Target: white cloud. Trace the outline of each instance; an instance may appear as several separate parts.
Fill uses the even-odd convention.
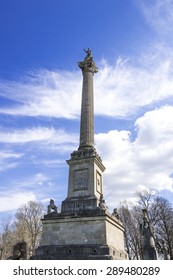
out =
[[[104,61],[100,65],[100,71],[94,76],[95,108],[95,114],[117,117],[118,116],[127,117],[136,114],[139,109],[145,106],[154,104],[156,102],[162,101],[169,97],[173,97],[173,75],[172,71],[173,55],[172,50],[162,44],[158,45],[151,46],[136,60],[119,58],[110,65]],[[82,87],[82,75],[79,71],[75,72],[65,72],[42,71],[34,73],[34,78],[28,78],[27,82],[25,81],[12,82],[4,81],[0,83],[0,96],[7,97],[14,101],[14,105],[10,107],[0,107],[0,113],[3,114],[33,116],[41,116],[72,119],[73,118],[78,118],[80,114],[81,95]]]
[[[4,186],[2,180],[1,184],[0,197],[0,212],[5,212],[16,211],[21,205],[25,204],[30,201],[35,201],[37,196],[43,193],[43,190],[45,193],[45,186],[48,187],[52,184],[49,177],[43,173],[40,172],[35,174],[28,173],[27,175],[23,176],[22,175],[18,178],[13,179],[8,181],[8,187],[7,189],[7,184],[6,182]]]
[[[56,117],[61,118],[67,118],[71,119],[76,118],[79,114],[80,107],[81,85],[81,78],[78,72],[66,72],[56,71],[58,72],[51,71],[41,70],[34,73],[29,73],[32,75],[22,78],[24,79],[17,82],[0,81],[0,96],[10,99],[18,103],[16,105],[9,108],[1,108],[0,113],[8,114],[12,115],[37,116]]]
[[[66,163],[64,159],[63,160],[57,159],[46,159],[48,160],[44,159],[39,159],[35,158],[34,160],[33,158],[33,163],[36,164],[41,165],[39,164],[44,165],[48,167],[52,167],[50,168],[54,167],[56,168],[58,167],[62,167],[66,166]]]
[[[60,130],[55,130],[54,128],[40,127],[35,127],[30,129],[16,130],[14,131],[0,130],[0,142],[3,143],[25,143],[39,141],[43,141],[49,143],[54,143],[58,144],[65,143],[71,143],[77,142],[77,140],[78,136],[74,133],[68,133],[63,130],[59,129]]]
[[[94,77],[95,111],[96,115],[127,118],[133,115],[137,115],[140,110],[151,110],[136,120],[135,125],[137,136],[133,141],[130,131],[124,131],[113,130],[106,133],[97,134],[95,138],[97,148],[106,167],[104,176],[105,194],[110,206],[127,198],[133,199],[135,189],[143,187],[172,190],[173,181],[172,177],[173,169],[173,146],[172,142],[173,128],[173,108],[168,106],[160,107],[167,102],[173,104],[173,50],[168,45],[169,40],[164,43],[160,41],[156,43],[150,40],[150,45],[142,47],[143,51],[137,58],[125,57],[124,59],[118,58],[110,64],[106,61],[98,62],[99,71]],[[73,119],[79,118],[80,112],[82,81],[82,75],[80,71],[53,71],[41,70],[32,73],[18,81],[0,81],[0,96],[11,100],[13,105],[9,107],[0,105],[0,113],[5,115],[18,116],[38,116]],[[46,154],[49,151],[73,152],[71,148],[74,144],[78,145],[78,135],[61,130],[44,127],[36,127],[25,129],[8,130],[3,127],[0,131],[0,143],[16,148],[15,144],[34,144],[34,149],[39,147],[45,149],[44,156],[40,154],[34,157],[38,150],[33,155],[31,149],[31,159],[35,165],[42,164],[52,167],[62,165],[62,161]],[[172,0],[139,0],[138,3],[148,22],[154,27],[158,34],[170,37],[173,20],[173,5]],[[50,177],[40,172],[29,178],[30,175],[28,171],[28,177],[15,182],[22,199],[20,188],[26,189],[51,184]],[[23,149],[19,155],[15,151],[0,153],[0,171],[16,167],[24,156]],[[17,201],[17,195],[9,194],[10,203]],[[157,105],[161,108],[155,109]]]
[[[137,140],[139,145],[146,145],[152,147],[158,144],[164,144],[172,140],[173,122],[173,117],[172,119],[173,113],[173,107],[171,106],[165,106],[160,108],[153,111],[146,112],[145,115],[138,119],[135,123],[138,129],[138,138]]]
[[[135,191],[143,186],[150,188],[154,188],[158,190],[166,190],[173,191],[173,144],[172,140],[173,130],[173,107],[167,106],[146,113],[136,121],[135,125],[137,130],[137,137],[133,142],[129,131],[120,131],[114,130],[107,133],[96,135],[96,145],[106,167],[106,170],[104,175],[105,187],[105,193],[109,202],[108,204],[112,206],[118,202],[128,198],[132,199]]]
[[[129,62],[124,63],[121,60],[117,61],[115,65],[104,65],[100,72],[100,75],[96,81],[96,112],[101,115],[118,116],[129,117],[127,116],[136,114],[139,109],[163,100],[170,97],[173,97],[173,89],[172,68],[171,64],[173,60],[171,56],[163,59],[163,53],[161,57],[161,51],[155,45],[156,53],[156,57],[153,57],[153,53],[145,53],[141,59],[140,64],[135,66]],[[145,65],[143,64],[143,60],[145,60]]]
[[[5,151],[0,151],[0,171],[3,171],[17,167],[19,163],[19,161],[23,156],[25,154],[19,153],[14,153],[11,151],[3,150]]]
[[[5,149],[0,152],[0,172],[6,171],[10,169],[18,168],[19,164],[24,170],[29,163],[30,168],[37,165],[37,168],[41,166],[46,166],[50,168],[57,167],[61,167],[65,165],[65,160],[57,158],[68,152],[70,154],[75,148],[78,145],[79,137],[76,133],[67,132],[62,129],[57,130],[53,128],[39,127],[34,127],[29,129],[8,130],[6,129],[0,130],[0,141],[3,147],[10,147],[10,151]]]
[[[31,192],[19,192],[15,193],[11,193],[5,194],[5,195],[1,193],[0,198],[0,212],[4,212],[13,211],[19,208],[21,205],[26,203],[30,201],[36,200],[35,194]]]
[[[172,0],[137,0],[137,2],[146,19],[155,29],[158,33],[162,33],[164,35],[168,35],[169,32],[172,31],[173,17],[173,4]]]
[[[3,159],[13,158],[18,159],[22,157],[23,155],[24,154],[20,154],[9,152],[11,151],[0,151],[0,158]]]
[[[27,203],[29,201],[33,201],[37,200],[43,203],[50,201],[50,198],[54,198],[59,206],[61,203],[61,201],[65,199],[64,188],[62,188],[62,182],[56,181],[54,177],[56,177],[59,172],[57,168],[56,174],[50,176],[49,172],[40,172],[33,174],[29,171],[28,173],[24,175],[21,172],[21,176],[13,178],[14,177],[10,178],[7,182],[1,182],[0,191],[0,212],[8,212],[12,211],[15,213],[18,208],[22,205]]]
[[[41,187],[44,185],[49,185],[50,181],[50,180],[49,176],[41,172],[35,174],[29,173],[23,177],[21,174],[21,177],[10,183],[9,188],[10,189],[14,189],[15,187],[16,191],[22,192],[21,191],[21,189],[25,191],[27,189],[31,189],[35,190],[35,193],[40,191],[39,187]]]
[[[173,106],[166,106],[147,112],[136,120],[134,129],[136,129],[136,133],[137,135],[135,139],[131,137],[131,132],[126,130],[113,130],[106,133],[100,133],[95,136],[96,147],[103,160],[106,170],[104,174],[104,191],[107,203],[111,208],[125,199],[133,200],[135,191],[142,187],[149,188],[154,188],[158,190],[166,190],[173,191],[173,144],[172,140],[173,130]],[[17,179],[11,183],[11,190],[16,185],[16,193],[22,194],[21,189],[25,192],[29,189],[43,199],[44,199],[44,195],[40,192],[44,189],[46,196],[48,191],[51,195],[55,185],[58,190],[59,186],[54,177],[48,173],[39,172],[32,176],[28,173],[27,177]],[[48,158],[43,160],[43,163],[49,166],[54,166],[62,163],[62,161],[55,158]],[[20,155],[13,153],[9,150],[9,154],[1,153],[5,158],[11,157],[15,159],[20,159]],[[17,195],[11,194],[12,193],[4,195],[10,197],[10,201],[17,199]],[[42,159],[36,158],[37,163],[42,162]],[[3,210],[4,208],[4,199],[3,201]],[[28,199],[31,200],[32,196]]]

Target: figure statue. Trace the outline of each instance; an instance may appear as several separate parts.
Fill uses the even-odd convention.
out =
[[[157,258],[157,253],[155,244],[154,229],[150,222],[149,223],[147,209],[142,209],[143,213],[143,222],[140,226],[140,230],[142,237],[143,244],[142,245],[143,255],[143,259],[146,260],[156,260]]]
[[[18,243],[14,245],[13,250],[13,254],[12,259],[15,260],[26,260],[27,258],[27,246],[26,242],[22,241],[24,242],[18,242]]]
[[[162,251],[164,259],[165,260],[170,260],[170,256],[168,252],[168,249],[166,245],[164,240],[162,240]]]
[[[85,48],[84,50],[87,55],[86,56],[84,59],[84,61],[80,62],[78,62],[79,69],[80,67],[81,69],[86,71],[86,70],[90,72],[93,72],[93,74],[98,72],[98,69],[95,64],[93,60],[92,53],[91,49],[89,48],[86,50]]]
[[[50,204],[48,206],[48,211],[47,212],[48,214],[53,213],[57,213],[57,207],[54,203],[54,200],[52,199],[50,199]]]
[[[106,205],[105,201],[103,197],[103,194],[101,194],[100,197],[99,207],[105,210],[109,209],[108,208]]]
[[[120,220],[120,217],[117,211],[117,208],[114,208],[112,215],[113,216],[117,219]]]
[[[86,55],[85,59],[89,59],[92,58],[92,52],[90,48],[86,49],[88,50],[84,49],[84,50],[87,55]]]

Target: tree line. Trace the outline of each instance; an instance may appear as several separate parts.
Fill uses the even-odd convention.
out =
[[[141,232],[140,234],[140,229],[143,218],[143,213],[142,209],[146,209],[148,214],[148,218],[154,229],[154,234],[156,247],[159,259],[173,259],[173,208],[170,202],[165,198],[150,190],[136,193],[137,201],[135,204],[123,202],[117,210],[124,228],[124,232],[125,246],[130,260],[138,260],[143,259],[143,255],[142,246],[143,242]],[[0,259],[9,259],[13,257],[15,244],[22,242],[26,243],[26,253],[25,258],[28,259],[35,253],[35,250],[39,244],[41,236],[42,228],[41,217],[42,219],[46,208],[39,202],[31,201],[21,207],[17,210],[14,221],[6,220],[1,223],[0,238]]]

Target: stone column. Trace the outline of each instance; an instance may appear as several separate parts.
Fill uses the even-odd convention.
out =
[[[94,108],[93,87],[93,75],[98,72],[98,68],[96,67],[92,57],[91,54],[91,50],[89,49],[86,51],[87,55],[83,62],[79,62],[78,65],[82,70],[83,76],[82,100],[81,111],[80,135],[80,142],[79,149],[82,149],[95,146],[94,145]]]

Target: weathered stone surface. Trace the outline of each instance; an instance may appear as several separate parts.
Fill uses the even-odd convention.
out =
[[[89,208],[95,209],[97,208],[99,203],[101,194],[103,194],[103,173],[105,169],[105,168],[101,161],[96,157],[88,157],[90,158],[85,158],[73,160],[68,160],[67,162],[69,165],[69,170],[68,193],[68,199],[73,198],[86,199],[86,209],[91,209]],[[64,208],[64,202],[62,205],[62,212]]]
[[[108,214],[102,214],[104,215],[97,216],[79,217],[81,216],[73,217],[66,217],[57,219],[43,220],[43,234],[41,243],[34,258],[37,259],[127,259],[127,255],[124,250],[123,237],[123,228],[121,223],[119,223]]]
[[[44,260],[101,260],[126,259],[126,257],[123,252],[122,254],[113,248],[110,248],[106,245],[69,245],[60,245],[58,246],[55,245],[51,246],[42,246],[37,249],[37,255],[31,258],[31,259]]]
[[[93,74],[97,72],[99,70],[98,69],[95,65],[93,58],[91,55],[91,51],[92,50],[88,49],[87,54],[83,62],[79,62],[78,64],[81,69],[82,69],[83,77],[82,99],[81,112],[80,133],[80,144],[79,148],[81,149],[87,147],[93,147],[94,145],[94,108],[93,87]]]

